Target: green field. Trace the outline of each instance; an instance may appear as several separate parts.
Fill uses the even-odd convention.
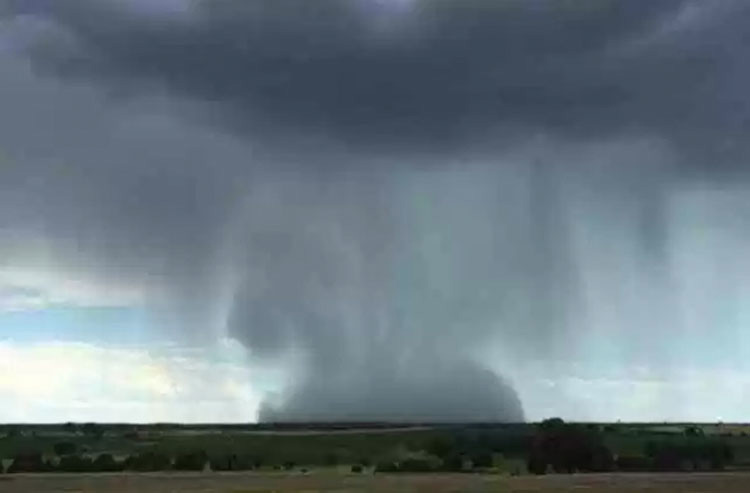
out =
[[[226,425],[102,425],[69,423],[58,425],[0,425],[0,455],[6,470],[18,456],[38,455],[59,472],[61,458],[68,455],[90,461],[103,454],[110,454],[118,464],[124,464],[129,457],[153,454],[165,457],[168,462],[156,467],[145,466],[145,470],[179,469],[177,459],[195,456],[203,466],[192,469],[217,469],[215,465],[232,456],[231,470],[350,472],[355,465],[364,473],[371,473],[377,465],[412,461],[416,466],[440,469],[438,457],[448,457],[454,447],[456,455],[474,462],[463,468],[498,474],[524,475],[531,448],[539,432],[538,424],[486,425],[423,425],[419,426],[367,425],[298,425],[294,426]],[[726,469],[745,469],[750,463],[750,426],[739,424],[619,424],[580,424],[576,427],[598,436],[614,456],[644,457],[649,442],[683,443],[687,440],[718,440],[732,449],[733,456]],[[692,427],[700,431],[700,438],[686,438],[686,430]]]

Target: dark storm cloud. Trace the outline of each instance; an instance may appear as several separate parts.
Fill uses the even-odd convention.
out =
[[[264,419],[519,420],[524,414],[511,386],[473,362],[476,354],[497,337],[513,357],[498,366],[575,357],[598,334],[621,342],[624,361],[664,362],[664,347],[680,326],[674,283],[693,257],[685,254],[696,242],[675,205],[683,186],[702,186],[742,163],[747,117],[744,2],[612,1],[275,0],[190,2],[17,0],[5,3],[5,26],[23,40],[36,77],[17,58],[4,54],[0,143],[6,155],[0,169],[0,232],[0,250],[6,263],[49,261],[98,280],[146,286],[170,307],[161,323],[189,337],[230,335],[242,341],[256,358],[270,362],[293,360],[294,383],[279,406],[267,402]],[[719,237],[734,259],[740,240]],[[725,213],[726,203],[709,198],[705,204]]]
[[[663,0],[651,2],[518,0],[499,2],[482,0],[344,1],[263,0],[250,2],[222,1],[193,3],[188,15],[151,18],[113,2],[16,2],[16,8],[50,17],[72,31],[76,40],[72,47],[48,46],[35,52],[40,66],[68,76],[102,77],[117,85],[159,83],[178,94],[223,105],[227,121],[254,134],[276,135],[279,130],[321,133],[364,147],[435,149],[474,139],[496,137],[497,128],[541,129],[589,139],[594,135],[625,131],[679,138],[683,146],[699,135],[716,150],[736,144],[747,129],[748,105],[738,78],[745,80],[748,66],[743,53],[747,8],[742,2],[722,1],[709,8],[702,2]]]
[[[430,361],[431,365],[404,368],[395,372],[390,366],[394,362],[384,361],[368,363],[367,367],[357,368],[350,367],[354,374],[332,374],[322,378],[318,375],[293,389],[287,401],[277,408],[271,403],[265,403],[259,415],[262,421],[325,421],[352,420],[364,422],[375,418],[397,422],[407,422],[417,420],[425,422],[460,422],[468,420],[488,423],[501,419],[514,422],[522,422],[524,417],[521,405],[515,391],[491,372],[464,360],[458,363],[442,360]]]

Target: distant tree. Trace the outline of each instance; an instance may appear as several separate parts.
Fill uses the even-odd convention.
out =
[[[464,456],[458,453],[454,453],[444,456],[441,460],[440,470],[448,472],[459,472],[464,470],[465,459]]]
[[[702,428],[703,427],[693,425],[685,427],[684,432],[685,435],[694,437],[699,436],[704,436],[704,432]]]
[[[28,453],[24,454],[17,454],[8,468],[7,473],[24,473],[47,472],[51,471],[51,465],[43,460],[41,453]]]
[[[98,472],[117,472],[123,470],[123,464],[117,461],[112,454],[104,453],[97,456],[92,465],[92,470]]]
[[[561,418],[553,418],[540,423],[539,429],[527,461],[529,471],[536,474],[543,474],[550,468],[559,473],[588,472],[602,472],[612,470],[614,466],[614,459],[612,453],[603,443],[600,433],[596,430],[591,430],[581,426],[566,424]]]
[[[203,451],[198,451],[194,452],[186,453],[178,455],[175,459],[173,468],[176,470],[189,471],[200,471],[204,469],[208,460],[207,454]]]
[[[448,436],[441,435],[433,438],[427,443],[426,448],[427,452],[440,458],[444,458],[454,452],[457,444],[455,438]]]
[[[265,461],[264,461],[263,457],[259,456],[255,456],[251,458],[251,463],[253,468],[256,469],[260,469],[263,465]]]
[[[409,458],[400,462],[396,470],[399,472],[429,472],[435,470],[434,464],[430,460],[423,458]]]
[[[73,473],[91,472],[94,470],[93,461],[87,457],[76,455],[67,455],[60,458],[58,466],[58,470],[62,472],[75,472]]]
[[[652,461],[654,470],[662,471],[707,470],[705,469],[720,470],[734,461],[733,449],[724,441],[691,435],[686,439],[680,440],[668,439],[657,442],[653,441],[648,442],[645,447],[645,453]]]
[[[132,455],[127,458],[124,465],[125,469],[139,472],[160,471],[166,470],[170,468],[171,464],[170,458],[163,454],[155,452],[146,452],[141,454]]]
[[[479,450],[471,454],[470,459],[473,466],[471,467],[484,469],[489,468],[493,466],[493,456],[491,451],[487,450]]]
[[[548,459],[541,449],[535,448],[530,454],[527,460],[527,468],[530,473],[538,475],[542,475],[547,472],[548,464]]]
[[[563,419],[558,417],[550,418],[543,420],[540,424],[540,428],[543,430],[560,430],[565,428],[566,424]]]
[[[82,429],[83,433],[92,437],[99,439],[103,437],[104,431],[103,426],[91,422],[83,424]]]
[[[338,455],[336,453],[332,452],[327,454],[326,454],[324,458],[324,464],[328,466],[334,466],[338,465],[339,461]]]
[[[61,456],[75,454],[77,450],[76,444],[71,442],[58,442],[53,445],[53,449],[56,455]]]
[[[647,456],[620,456],[617,457],[615,466],[618,471],[627,472],[646,472],[652,470],[653,467],[652,462]]]
[[[212,471],[230,471],[235,470],[233,467],[237,459],[236,454],[226,454],[228,455],[217,456],[213,456],[209,457],[209,465]]]
[[[390,473],[399,471],[399,466],[396,462],[392,461],[381,461],[376,464],[375,468],[375,472]]]

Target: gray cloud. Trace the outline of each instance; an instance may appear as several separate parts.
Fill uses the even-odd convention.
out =
[[[723,1],[709,8],[702,2],[403,1],[317,1],[199,2],[190,11],[139,2],[7,2],[3,41],[22,50],[1,52],[5,116],[1,118],[0,219],[0,250],[6,264],[60,269],[106,283],[121,282],[146,288],[160,325],[186,338],[229,335],[242,341],[256,358],[273,363],[293,358],[295,379],[280,407],[265,406],[263,418],[280,419],[521,419],[523,411],[509,384],[484,371],[476,355],[497,339],[508,357],[491,365],[503,370],[535,358],[552,362],[609,354],[609,364],[680,364],[681,355],[664,353],[679,333],[688,352],[712,322],[714,306],[694,287],[702,282],[693,273],[709,259],[694,231],[698,220],[683,211],[693,207],[713,217],[750,209],[739,199],[746,188],[741,176],[748,109],[743,87],[748,78],[743,54],[744,2]],[[711,237],[737,262],[750,227],[741,222],[720,227]],[[734,277],[712,284],[725,293],[740,291],[742,281]],[[693,321],[684,322],[685,304],[701,307]],[[729,190],[725,174],[737,179]]]
[[[46,69],[66,76],[99,77],[121,87],[160,83],[178,95],[217,103],[229,124],[253,134],[279,135],[279,130],[324,134],[360,147],[435,150],[475,139],[495,138],[498,128],[542,129],[581,138],[626,131],[637,133],[657,132],[687,145],[698,135],[716,151],[737,143],[746,132],[748,108],[738,80],[746,80],[747,66],[742,48],[746,6],[741,2],[723,1],[711,7],[701,2],[666,0],[647,2],[464,1],[420,0],[397,2],[268,0],[250,3],[227,1],[193,3],[191,15],[154,18],[109,2],[17,2],[17,8],[48,16],[69,31],[74,42],[39,44],[34,51],[35,60]]]

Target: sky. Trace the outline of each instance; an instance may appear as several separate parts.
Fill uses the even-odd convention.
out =
[[[740,0],[575,1],[490,0],[76,0],[0,1],[0,411],[0,422],[135,421],[236,422],[282,420],[519,421],[557,416],[580,421],[742,421],[750,402],[750,261],[745,253],[750,242],[750,117],[747,3]]]

